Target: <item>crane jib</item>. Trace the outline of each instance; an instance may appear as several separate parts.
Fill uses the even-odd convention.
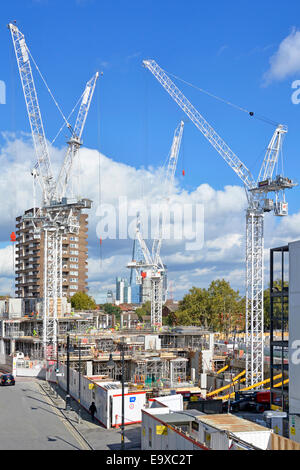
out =
[[[158,65],[154,60],[146,60],[142,62],[153,74],[174,100],[187,115],[194,124],[214,147],[227,163],[240,178],[248,189],[255,186],[255,181],[252,175],[248,169],[234,153],[225,142],[209,124],[201,114],[194,107],[167,75]]]

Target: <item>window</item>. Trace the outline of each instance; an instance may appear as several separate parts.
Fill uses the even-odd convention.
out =
[[[71,249],[70,254],[73,254],[78,255],[78,251],[76,250],[72,250]]]
[[[70,261],[74,262],[78,262],[78,258],[71,257],[70,260]]]
[[[152,447],[152,428],[149,427],[149,447]]]
[[[70,275],[78,276],[78,271],[70,271]]]
[[[73,244],[75,243],[69,245],[71,246],[69,247],[74,248],[78,248],[78,244]]]
[[[192,424],[192,429],[196,431],[199,431],[199,423],[195,421],[193,421]]]
[[[78,289],[77,285],[75,286],[76,285],[71,285],[70,288],[70,290],[77,290]]]
[[[70,282],[73,283],[77,283],[78,281],[78,279],[76,278],[70,278]]]
[[[70,268],[74,268],[78,269],[78,264],[70,264]]]

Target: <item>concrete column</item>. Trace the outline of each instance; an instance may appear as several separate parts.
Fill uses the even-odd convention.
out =
[[[5,347],[4,340],[2,337],[0,340],[0,354],[3,355],[5,354]]]
[[[11,353],[14,353],[15,351],[15,341],[16,340],[12,339],[10,341],[10,347]]]
[[[214,352],[214,333],[210,333],[209,338],[209,349],[212,353],[213,356]]]
[[[93,362],[91,361],[87,361],[86,364],[86,375],[89,376],[93,375]]]

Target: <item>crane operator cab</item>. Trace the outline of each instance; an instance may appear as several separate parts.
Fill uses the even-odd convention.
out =
[[[284,193],[285,189],[290,189],[297,185],[297,183],[288,178],[281,175],[277,175],[275,179],[268,179],[261,181],[257,182],[257,187],[250,190],[254,192],[265,193],[266,195],[271,192],[275,193],[275,201],[271,198],[265,198],[263,204],[263,211],[268,212],[273,211],[275,216],[284,216],[288,215],[288,204],[285,200],[285,195]],[[282,197],[280,200],[279,196],[282,192]]]

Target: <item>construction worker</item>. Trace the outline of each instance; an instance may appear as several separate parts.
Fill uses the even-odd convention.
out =
[[[89,411],[90,411],[92,418],[93,423],[94,421],[94,415],[97,411],[97,409],[94,402],[92,402],[90,408],[89,406]]]

